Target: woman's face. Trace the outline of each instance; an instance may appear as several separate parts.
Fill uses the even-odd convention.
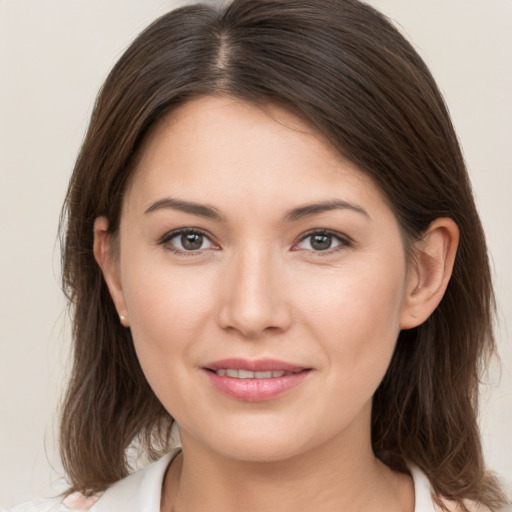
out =
[[[303,121],[274,105],[263,110],[235,99],[206,97],[186,103],[164,120],[147,140],[133,180],[125,196],[120,227],[119,282],[113,294],[119,312],[127,316],[140,362],[151,387],[170,414],[179,422],[183,438],[228,457],[246,460],[283,460],[325,443],[369,444],[371,399],[389,364],[404,315],[408,273],[400,229],[394,215],[371,180],[342,158]]]

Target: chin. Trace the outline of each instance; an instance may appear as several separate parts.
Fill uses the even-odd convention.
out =
[[[233,440],[227,445],[218,446],[218,453],[227,458],[240,461],[259,463],[268,463],[288,460],[306,451],[306,447],[298,443],[294,443],[289,440],[285,441],[281,438],[263,436],[250,439],[241,439]]]
[[[217,426],[211,425],[209,432],[201,432],[195,431],[184,432],[181,425],[182,441],[186,450],[189,445],[198,443],[221,456],[234,460],[252,462],[276,462],[290,459],[313,448],[318,443],[319,439],[313,439],[310,434],[314,429],[305,427],[299,429],[297,423],[292,422],[288,425],[274,421],[270,422],[259,421],[244,425],[234,422],[230,422],[231,426],[227,429],[225,424]]]

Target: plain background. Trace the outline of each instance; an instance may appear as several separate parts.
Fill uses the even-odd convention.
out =
[[[87,124],[97,90],[114,62],[136,34],[155,18],[179,2],[151,0],[0,0],[0,279],[0,505],[6,505],[32,497],[51,494],[51,486],[61,476],[55,438],[57,408],[68,365],[69,325],[59,281],[60,261],[57,231],[59,212],[73,164]],[[483,392],[481,425],[488,464],[512,482],[512,351],[509,343],[512,320],[512,231],[511,227],[512,153],[512,0],[372,0],[372,4],[396,21],[429,65],[446,98],[465,153],[492,256],[500,315],[498,338],[503,361],[501,372],[492,367]]]

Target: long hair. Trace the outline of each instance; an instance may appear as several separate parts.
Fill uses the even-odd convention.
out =
[[[117,234],[123,196],[145,136],[162,117],[187,100],[206,95],[227,95],[260,105],[275,102],[289,106],[322,133],[343,156],[355,164],[377,184],[398,219],[406,241],[419,239],[434,218],[451,217],[460,229],[460,243],[450,283],[440,305],[423,325],[400,333],[390,367],[373,400],[372,442],[375,455],[394,470],[404,471],[411,462],[427,473],[435,493],[460,503],[469,498],[496,509],[505,501],[496,480],[485,470],[477,422],[479,376],[488,356],[493,353],[493,293],[486,244],[461,152],[445,103],[428,69],[414,49],[384,16],[362,2],[351,0],[235,0],[223,7],[192,5],[167,13],[143,31],[117,62],[98,95],[87,134],[76,163],[63,212],[63,286],[73,308],[73,367],[61,420],[61,455],[73,489],[88,493],[104,489],[130,472],[127,450],[135,442],[153,458],[167,449],[172,419],[153,394],[138,363],[129,330],[121,326],[93,252],[93,222],[99,215],[108,217],[110,234]]]

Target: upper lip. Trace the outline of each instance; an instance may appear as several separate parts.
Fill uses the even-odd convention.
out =
[[[205,369],[214,371],[222,369],[237,369],[246,370],[254,372],[273,371],[298,372],[309,368],[307,367],[274,359],[265,358],[263,359],[252,360],[240,358],[230,358],[209,363],[204,366]]]

